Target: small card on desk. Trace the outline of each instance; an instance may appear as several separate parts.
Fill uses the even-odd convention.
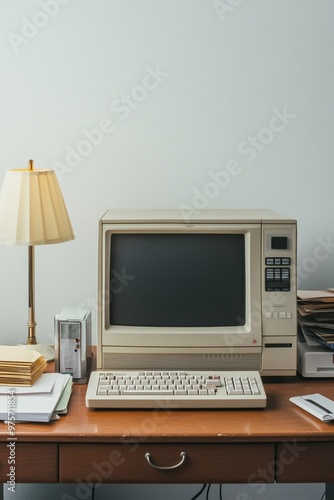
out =
[[[334,401],[318,393],[309,395],[294,397],[290,398],[290,401],[308,412],[321,420],[325,422],[330,422],[334,421]]]

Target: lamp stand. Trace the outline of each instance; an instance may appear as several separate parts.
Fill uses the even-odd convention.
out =
[[[35,334],[36,330],[35,311],[34,313],[35,306],[34,302],[35,290],[35,250],[34,246],[28,246],[28,281],[29,285],[28,294],[28,322],[27,324],[28,328],[28,332],[27,345],[36,345],[37,343]]]
[[[37,324],[35,320],[35,246],[28,246],[28,324],[27,322],[28,330],[28,335],[27,342],[24,346],[42,354],[47,361],[53,360],[55,356],[54,349],[50,346],[46,344],[42,343],[37,343],[36,334],[36,326]]]

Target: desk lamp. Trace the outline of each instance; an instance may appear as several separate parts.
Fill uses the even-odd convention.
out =
[[[37,343],[36,336],[36,325],[34,308],[35,278],[35,246],[64,242],[75,238],[62,195],[54,170],[34,169],[32,160],[30,160],[28,169],[8,170],[6,174],[0,195],[0,243],[10,245],[28,245],[28,336],[26,346],[41,353],[48,360],[54,359],[54,350],[46,344]]]

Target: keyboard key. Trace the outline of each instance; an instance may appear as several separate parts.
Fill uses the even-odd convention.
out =
[[[149,395],[150,396],[155,395],[159,396],[168,395],[173,395],[174,391],[172,390],[157,390],[147,389],[136,391],[138,390],[125,389],[121,391],[121,395],[127,396],[131,395],[136,396],[145,396]]]

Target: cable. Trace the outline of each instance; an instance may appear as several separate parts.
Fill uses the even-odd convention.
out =
[[[189,500],[194,500],[198,498],[200,496],[207,486],[207,484],[203,484],[203,485],[197,494],[194,495],[196,496],[194,496]]]
[[[92,484],[91,492],[92,492],[91,496],[91,500],[94,500],[95,496],[95,483]]]
[[[325,499],[326,491],[325,491],[322,496],[320,500],[324,500]]]
[[[222,484],[220,484],[219,487],[219,499],[222,500],[223,500],[222,493]]]
[[[209,484],[207,489],[206,496],[206,500],[209,500],[209,493],[211,486],[211,484]]]

